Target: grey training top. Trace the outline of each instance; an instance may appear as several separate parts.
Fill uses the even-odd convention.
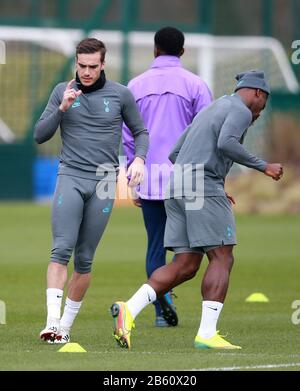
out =
[[[224,185],[225,178],[234,162],[264,172],[267,163],[246,151],[242,144],[248,128],[252,122],[252,113],[242,100],[238,94],[232,94],[234,95],[221,97],[205,109],[196,115],[192,123],[186,130],[173,148],[168,158],[177,165],[194,164],[204,164],[204,195],[207,196],[225,196]],[[184,196],[190,196],[195,195],[188,186],[184,190]],[[171,180],[170,186],[171,188],[171,197],[174,190],[174,185]],[[195,177],[196,168],[192,168],[192,176]],[[199,193],[197,190],[197,195],[203,195]]]
[[[34,135],[36,142],[40,144],[50,139],[55,133],[59,125],[61,130],[62,148],[60,158],[59,173],[79,176],[89,179],[97,179],[95,173],[99,165],[118,167],[118,159],[123,120],[132,132],[135,142],[135,156],[145,159],[148,150],[149,136],[142,120],[134,98],[128,88],[118,83],[107,80],[103,88],[89,93],[80,95],[66,112],[59,110],[67,84],[66,82],[58,84],[54,89],[44,111],[35,126]]]

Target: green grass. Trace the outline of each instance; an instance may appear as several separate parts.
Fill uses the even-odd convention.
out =
[[[218,325],[222,333],[227,333],[230,341],[243,347],[240,352],[198,351],[193,348],[193,340],[199,326],[201,303],[199,286],[207,261],[205,260],[197,278],[175,289],[178,296],[176,301],[180,322],[178,328],[158,329],[154,327],[154,309],[149,305],[137,319],[132,338],[132,348],[129,352],[119,349],[112,339],[112,321],[107,313],[110,305],[115,299],[128,299],[145,280],[144,252],[146,241],[140,210],[133,208],[116,208],[97,252],[94,266],[93,281],[72,331],[72,341],[80,343],[88,352],[83,354],[57,353],[59,346],[50,346],[40,341],[38,335],[45,322],[45,275],[51,243],[50,220],[50,207],[41,205],[1,203],[0,208],[0,299],[5,301],[7,306],[7,325],[0,325],[0,370],[175,370],[249,366],[256,370],[255,366],[300,363],[298,343],[300,327],[291,323],[291,303],[300,298],[299,284],[300,264],[299,216],[241,216],[237,217],[239,243],[235,252],[236,262],[232,273],[229,293]],[[254,292],[263,292],[271,300],[267,304],[245,303],[245,297]],[[300,364],[293,367],[282,367],[274,369],[300,370]]]

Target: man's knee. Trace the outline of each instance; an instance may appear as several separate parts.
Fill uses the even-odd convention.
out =
[[[230,271],[232,267],[233,267],[234,261],[234,256],[232,252],[228,254],[228,257],[227,262],[229,266]]]
[[[224,267],[229,270],[230,273],[234,263],[233,247],[231,246],[222,246],[209,251],[208,251],[207,255],[210,262],[214,261],[217,262]]]
[[[188,266],[183,272],[186,280],[192,279],[197,274],[200,265],[199,265],[192,264]]]
[[[88,260],[78,259],[78,258],[74,260],[74,269],[77,273],[82,274],[86,274],[91,272],[92,268],[92,260]]]
[[[57,264],[65,266],[69,265],[68,264],[68,260],[61,259],[56,257],[51,256],[50,261],[50,263]]]
[[[184,280],[188,280],[193,278],[197,273],[199,269],[202,257],[201,255],[194,253],[185,253],[181,254],[177,254],[175,260],[176,264],[178,261],[178,268],[179,272]]]
[[[71,257],[73,249],[72,247],[68,245],[63,243],[58,243],[60,244],[55,244],[51,252],[51,262],[54,262],[59,263],[65,265],[67,265]]]

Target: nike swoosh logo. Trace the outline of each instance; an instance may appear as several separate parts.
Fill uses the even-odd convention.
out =
[[[151,299],[148,292],[147,291],[148,301],[151,302]]]
[[[57,298],[62,298],[62,296],[57,295]]]
[[[215,311],[217,311],[217,308],[207,307]]]

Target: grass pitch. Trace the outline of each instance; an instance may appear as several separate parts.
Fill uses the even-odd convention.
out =
[[[300,355],[298,344],[300,325],[294,325],[291,320],[293,311],[291,307],[293,300],[300,300],[299,280],[300,264],[299,216],[237,216],[239,246],[235,249],[235,265],[233,269],[228,296],[219,323],[220,330],[233,343],[243,346],[242,351],[196,351],[193,346],[193,341],[199,326],[201,306],[199,285],[207,263],[205,259],[197,277],[176,289],[176,304],[179,316],[179,326],[175,328],[159,329],[154,327],[154,309],[150,305],[138,316],[132,336],[132,347],[130,351],[119,349],[112,337],[112,320],[107,312],[113,300],[127,300],[145,280],[145,267],[144,256],[146,241],[141,214],[137,208],[122,208],[114,209],[110,222],[97,252],[93,272],[93,281],[72,331],[72,342],[78,342],[88,353],[58,353],[59,345],[53,346],[43,342],[38,338],[45,321],[45,275],[51,244],[50,219],[50,206],[3,203],[0,207],[0,299],[6,302],[7,310],[7,325],[0,325],[0,370],[184,370],[199,369],[300,370]],[[261,292],[269,297],[270,303],[245,303],[246,296],[254,292]]]

